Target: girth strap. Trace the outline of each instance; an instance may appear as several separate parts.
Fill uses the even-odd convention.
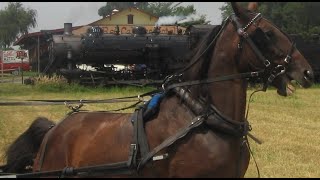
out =
[[[132,141],[130,148],[128,164],[128,166],[133,168],[137,167],[137,162],[138,156],[137,158],[137,153],[140,152],[140,157],[144,157],[149,151],[149,147],[146,134],[144,129],[144,125],[143,116],[144,107],[140,106],[141,107],[136,108],[135,112],[133,116],[132,121],[134,126],[133,129],[134,133]]]
[[[51,126],[50,125],[49,130],[45,136],[44,141],[43,139],[44,145],[44,147],[40,153],[39,165],[38,165],[39,167],[40,168],[34,171],[41,171],[41,170],[44,160],[47,147],[48,139],[50,138],[51,134],[53,131],[52,129],[56,127],[57,126]]]
[[[164,141],[145,156],[142,159],[139,164],[137,168],[138,170],[144,167],[149,160],[157,153],[163,149],[169,146],[174,143],[178,140],[186,136],[188,132],[189,132],[193,129],[199,126],[203,123],[206,118],[205,116],[198,116],[194,118],[189,126],[185,128],[180,129],[177,133],[171,136]]]
[[[140,108],[138,111],[138,119],[137,119],[139,123],[138,124],[137,128],[138,132],[138,141],[140,152],[141,157],[144,157],[149,151],[149,145],[147,139],[146,133],[145,132],[143,116],[143,109],[145,108]]]

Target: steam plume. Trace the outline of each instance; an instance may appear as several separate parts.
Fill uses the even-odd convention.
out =
[[[155,25],[157,26],[166,25],[173,25],[177,22],[178,23],[184,23],[186,22],[195,20],[200,18],[200,16],[195,14],[192,14],[188,16],[165,16],[159,17],[159,18]]]
[[[184,18],[185,20],[185,16],[163,16],[161,17],[160,17],[156,23],[156,26],[167,25],[172,25],[179,21],[183,20]]]

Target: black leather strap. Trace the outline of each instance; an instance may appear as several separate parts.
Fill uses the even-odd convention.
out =
[[[163,149],[169,146],[178,140],[184,137],[193,129],[199,126],[204,122],[205,118],[201,116],[198,116],[193,119],[190,125],[185,128],[180,129],[177,133],[171,136],[164,141],[159,145],[156,147],[145,156],[143,157],[138,166],[138,170],[144,167],[149,160],[157,153]]]

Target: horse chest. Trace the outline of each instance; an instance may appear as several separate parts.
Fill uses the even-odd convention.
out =
[[[228,171],[230,176],[230,174],[235,174],[236,165],[237,159],[237,153],[233,145],[234,142],[230,141],[226,141],[222,138],[211,132],[207,132],[206,134],[197,134],[191,137],[187,142],[177,146],[175,154],[170,163],[169,170],[170,176],[175,177],[213,177],[215,176],[220,177]]]

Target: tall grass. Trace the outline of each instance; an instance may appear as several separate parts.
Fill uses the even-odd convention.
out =
[[[248,119],[251,124],[253,129],[251,133],[263,141],[262,145],[255,144],[254,141],[250,140],[251,147],[258,164],[260,171],[262,177],[320,177],[320,157],[320,117],[320,85],[315,85],[309,89],[304,89],[298,88],[292,96],[284,97],[278,96],[274,87],[265,92],[256,93],[250,103],[250,109]],[[50,84],[29,86],[18,84],[0,84],[0,99],[4,101],[15,100],[38,99],[97,99],[97,100],[136,95],[155,89],[151,87],[144,88],[132,87],[120,87],[116,86],[108,88],[99,87],[93,88],[89,88],[73,84],[69,85],[61,83],[60,87],[55,85],[51,87],[45,87]],[[0,110],[0,156],[3,155],[5,149],[8,145],[30,126],[33,120],[38,116],[43,116],[56,121],[63,119],[70,109],[62,105],[52,105],[50,106],[2,106]],[[133,103],[116,103],[112,104],[85,104],[82,109],[91,110],[108,110],[115,109],[127,106]],[[257,173],[252,159],[245,177],[257,177]],[[248,97],[253,91],[253,89],[248,89]],[[123,112],[133,112],[132,108]]]
[[[253,128],[252,133],[265,142],[261,145],[258,145],[251,141],[252,148],[260,169],[262,177],[320,177],[320,172],[319,168],[320,162],[319,156],[320,152],[320,111],[320,91],[319,84],[310,89],[298,89],[292,96],[286,97],[281,97],[277,95],[274,89],[266,92],[255,95],[250,105],[249,120]],[[257,177],[257,173],[253,161],[251,161],[246,177]]]

